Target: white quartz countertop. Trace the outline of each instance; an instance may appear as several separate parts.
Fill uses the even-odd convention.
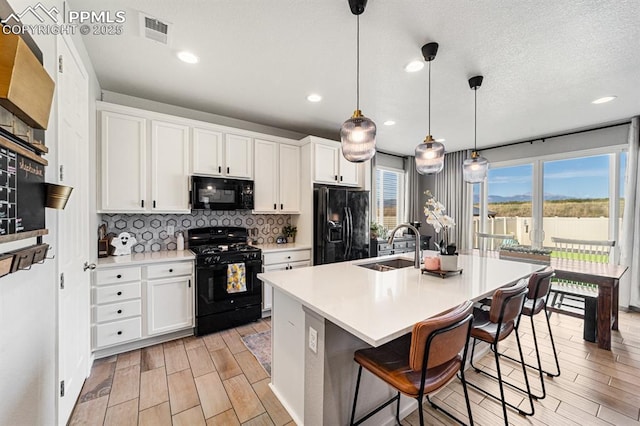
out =
[[[442,278],[426,274],[412,267],[380,272],[356,265],[397,258],[414,259],[409,255],[391,255],[377,258],[300,268],[291,270],[262,273],[258,275],[260,279],[295,299],[311,310],[373,346],[379,346],[411,331],[415,323],[436,315],[467,300],[477,300],[493,293],[495,289],[517,281],[545,267],[540,265],[467,255],[459,255],[459,267],[463,268],[463,273]]]
[[[175,250],[173,251],[167,251],[149,252],[120,256],[110,256],[106,258],[101,258],[97,260],[97,268],[105,268],[119,266],[132,266],[138,264],[159,263],[164,262],[194,260],[196,256],[189,250],[179,251]]]
[[[268,253],[286,251],[298,250],[311,249],[311,244],[291,243],[285,244],[258,244],[253,246],[261,249],[263,253]]]

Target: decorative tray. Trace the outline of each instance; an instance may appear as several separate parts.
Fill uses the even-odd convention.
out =
[[[444,279],[444,278],[448,276],[462,274],[463,270],[462,268],[459,269],[454,271],[432,270],[430,270],[422,268],[420,273],[432,275],[439,276]]]

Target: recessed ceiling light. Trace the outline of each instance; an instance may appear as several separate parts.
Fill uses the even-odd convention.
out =
[[[435,139],[435,141],[441,143],[446,141],[446,139],[444,138],[437,138],[439,139]]]
[[[616,96],[607,96],[600,98],[593,101],[592,100],[592,104],[599,104],[606,103],[612,101],[618,97]]]
[[[404,67],[404,68],[406,72],[416,72],[421,70],[424,66],[424,61],[420,60],[415,60],[410,62]]]
[[[388,120],[383,123],[386,126],[391,126],[396,124],[397,123],[393,120]]]
[[[177,53],[178,58],[184,62],[191,64],[194,64],[199,62],[199,58],[194,54],[190,52],[186,51],[181,51]]]
[[[307,96],[307,100],[310,102],[319,102],[322,100],[322,96],[318,94],[311,94]]]

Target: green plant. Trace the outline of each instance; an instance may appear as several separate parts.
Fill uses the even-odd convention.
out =
[[[373,239],[382,238],[386,238],[388,233],[388,229],[382,224],[380,224],[376,222],[371,222],[370,227],[370,238]]]
[[[284,236],[287,237],[295,237],[297,233],[297,227],[289,225],[287,225],[283,227],[282,231]]]

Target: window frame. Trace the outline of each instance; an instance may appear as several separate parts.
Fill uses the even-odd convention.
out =
[[[532,223],[531,232],[538,233],[537,238],[532,239],[532,247],[540,248],[544,239],[543,228],[543,209],[544,179],[543,170],[545,162],[563,160],[567,160],[600,155],[609,155],[609,238],[619,242],[620,195],[620,158],[622,153],[628,151],[628,146],[624,144],[618,144],[604,147],[542,155],[533,158],[517,159],[489,163],[489,168],[497,168],[517,166],[532,164]],[[488,226],[488,178],[481,183],[480,190],[480,232],[487,232]],[[614,251],[614,259],[617,263],[619,255],[619,244]]]
[[[376,165],[374,170],[375,190],[372,196],[374,209],[373,210],[372,215],[377,223],[384,224],[383,217],[380,217],[375,214],[378,209],[378,191],[383,192],[385,187],[379,187],[377,180],[377,176],[378,170],[396,173],[398,176],[399,185],[398,192],[398,197],[396,201],[396,216],[397,224],[403,223],[405,216],[406,201],[407,197],[406,178],[406,173],[404,169],[385,166],[380,166]],[[384,212],[384,207],[382,207],[382,212]]]

